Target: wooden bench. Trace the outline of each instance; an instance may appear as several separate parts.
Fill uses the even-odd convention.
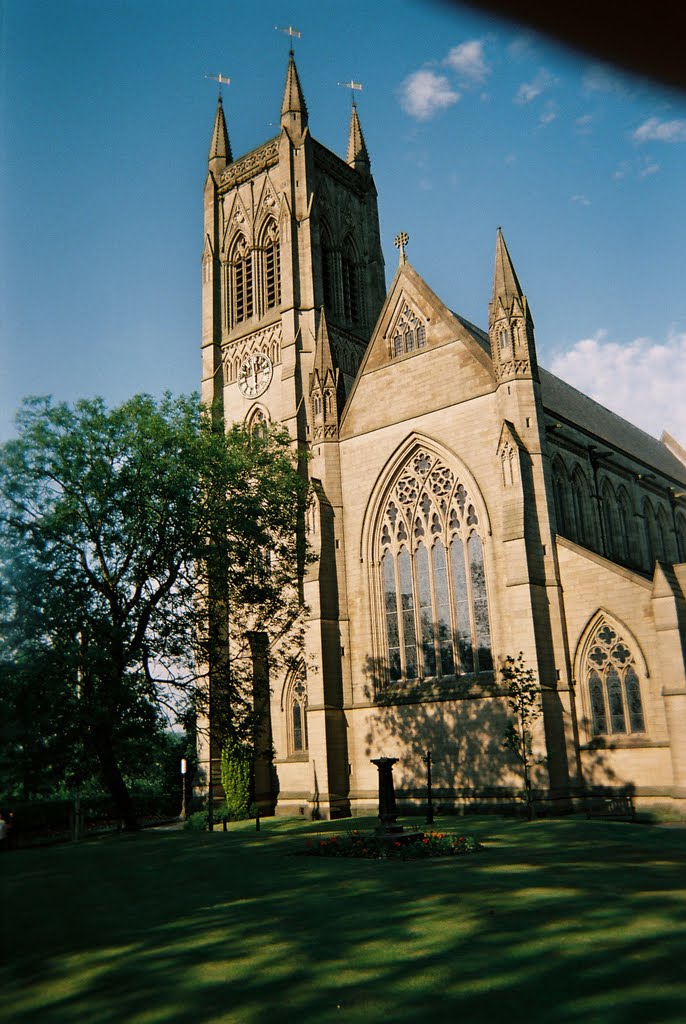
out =
[[[587,818],[609,818],[634,821],[636,812],[632,800],[627,796],[591,797],[586,810]]]

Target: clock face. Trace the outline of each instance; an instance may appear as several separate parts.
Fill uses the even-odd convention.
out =
[[[238,388],[245,397],[254,398],[264,393],[271,383],[273,370],[271,361],[265,353],[255,353],[245,357],[242,362],[238,374]]]

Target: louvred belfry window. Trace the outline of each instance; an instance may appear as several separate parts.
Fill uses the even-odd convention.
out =
[[[252,254],[244,237],[239,235],[232,249],[230,262],[232,303],[232,324],[238,324],[252,317],[254,308],[253,301],[253,287]]]
[[[406,461],[386,499],[379,526],[378,546],[383,596],[384,631],[386,643],[389,680],[454,677],[459,674],[485,673],[492,670],[491,634],[483,547],[478,516],[465,485],[435,454],[420,448]]]
[[[270,221],[262,234],[260,249],[262,276],[263,308],[264,312],[277,307],[281,302],[280,289],[280,264],[278,230],[275,222]]]

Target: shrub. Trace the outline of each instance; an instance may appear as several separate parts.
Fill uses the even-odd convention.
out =
[[[242,820],[250,817],[253,761],[252,749],[248,744],[229,739],[224,746],[221,756],[221,777],[226,799],[227,814],[233,820]]]
[[[306,840],[305,849],[298,852],[306,856],[412,860],[461,855],[477,852],[482,849],[481,844],[471,836],[458,836],[441,832],[424,832],[412,837],[394,838],[380,837],[374,833],[365,834],[354,830],[344,836],[333,836],[325,838]]]

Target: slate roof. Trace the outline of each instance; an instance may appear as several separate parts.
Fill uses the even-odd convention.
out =
[[[603,406],[541,367],[539,371],[543,404],[547,411],[571,423],[664,474],[686,485],[686,466],[659,440]]]
[[[543,368],[539,366],[542,401],[547,412],[562,419],[663,474],[686,485],[686,466],[664,443],[608,409]],[[456,318],[472,335],[490,355],[490,345],[488,334],[459,315],[455,313]]]

